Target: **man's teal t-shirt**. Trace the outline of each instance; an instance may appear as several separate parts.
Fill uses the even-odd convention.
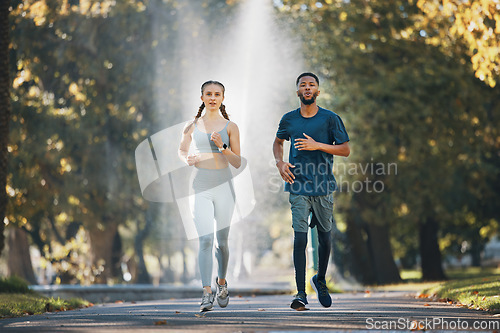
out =
[[[302,116],[300,112],[300,108],[286,113],[281,119],[276,136],[280,139],[291,140],[290,148],[289,161],[296,168],[290,168],[295,177],[294,184],[285,183],[285,191],[295,194],[310,196],[318,196],[327,195],[335,191],[337,188],[336,180],[333,174],[333,155],[318,150],[314,151],[299,150],[294,147],[296,138],[306,138],[303,133],[308,135],[318,142],[338,145],[350,140],[344,125],[340,117],[333,112],[319,107],[318,111],[313,117],[307,118]]]

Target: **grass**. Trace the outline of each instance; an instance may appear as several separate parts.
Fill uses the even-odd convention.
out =
[[[28,315],[41,314],[46,312],[63,311],[90,306],[90,303],[84,300],[80,299],[63,300],[59,298],[55,299],[53,298],[49,298],[33,293],[24,294],[12,293],[0,293],[0,319],[23,316]]]
[[[21,279],[16,277],[0,278],[0,319],[23,316],[27,315],[40,314],[47,312],[62,311],[91,306],[92,304],[82,299],[76,298],[67,300],[48,298],[37,293],[29,289],[27,283]]]
[[[485,270],[482,274],[478,269],[474,270],[466,269],[461,272],[451,273],[449,275],[450,277],[454,276],[455,278],[449,281],[443,282],[433,287],[424,290],[422,294],[429,295],[434,295],[441,300],[446,301],[451,301],[469,308],[497,312],[500,308],[500,269]]]
[[[465,267],[461,268],[448,269],[445,273],[448,278],[448,281],[439,281],[435,282],[421,283],[422,296],[426,297],[434,296],[443,301],[452,302],[474,309],[485,310],[497,312],[500,308],[500,268]],[[415,270],[413,271],[401,271],[401,277],[405,280],[410,281],[410,284],[421,279],[421,272]]]
[[[403,283],[370,287],[376,290],[407,291],[420,291],[420,297],[435,297],[441,301],[452,302],[474,309],[485,310],[496,312],[500,311],[500,268],[465,267],[467,268],[460,268],[448,269],[445,273],[448,278],[446,281],[421,282],[422,275],[420,271],[416,270],[402,270],[400,273]]]

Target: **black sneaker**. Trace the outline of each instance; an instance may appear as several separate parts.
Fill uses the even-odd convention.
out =
[[[305,307],[306,304],[308,304],[306,292],[298,292],[294,297],[294,298],[291,303],[290,307],[295,310],[300,311],[307,310]]]
[[[322,281],[318,280],[317,275],[314,275],[311,279],[311,285],[317,294],[320,304],[324,307],[330,307],[332,303],[331,297],[330,297],[328,288],[326,284],[326,281]]]

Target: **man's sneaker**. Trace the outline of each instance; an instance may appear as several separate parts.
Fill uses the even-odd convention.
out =
[[[205,290],[204,289],[200,307],[200,312],[210,311],[213,308],[214,296],[213,294],[208,292]]]
[[[218,281],[218,277],[216,277],[216,283],[217,289],[216,298],[219,305],[219,306],[223,308],[227,306],[229,301],[229,295],[227,287],[227,280],[223,286],[219,285]]]
[[[330,307],[332,303],[331,297],[330,297],[328,288],[325,281],[318,280],[317,275],[314,275],[311,279],[311,285],[317,294],[319,302],[320,302],[323,307]]]
[[[298,292],[294,297],[290,306],[291,308],[296,310],[298,311],[307,310],[305,307],[306,304],[308,304],[306,292]]]

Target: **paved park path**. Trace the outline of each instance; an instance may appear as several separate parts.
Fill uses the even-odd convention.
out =
[[[157,301],[114,303],[102,304],[83,309],[17,318],[0,320],[0,332],[143,332],[155,330],[177,332],[286,332],[294,331],[313,332],[346,331],[368,331],[373,329],[410,330],[420,324],[420,330],[471,330],[482,328],[491,331],[500,331],[500,316],[427,299],[418,299],[410,292],[373,292],[369,293],[355,293],[333,294],[333,305],[330,309],[321,307],[313,294],[309,296],[309,310],[300,312],[287,307],[292,297],[287,295],[244,297],[232,296],[228,307],[224,309],[215,306],[212,311],[201,314],[197,311],[199,299],[172,299]]]

